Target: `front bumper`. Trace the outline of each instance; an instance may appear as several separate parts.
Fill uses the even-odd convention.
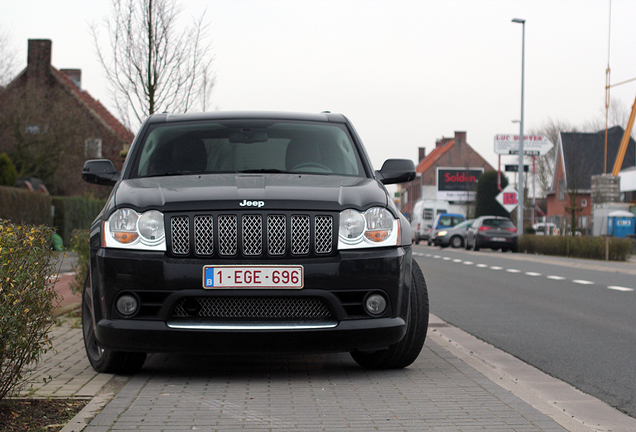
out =
[[[177,259],[166,257],[164,253],[99,249],[91,256],[91,292],[96,337],[100,345],[117,351],[234,353],[241,352],[334,352],[382,349],[401,340],[405,333],[411,277],[411,247],[344,251],[332,257],[274,261],[270,260],[235,260]],[[202,289],[202,271],[203,265],[303,265],[305,283],[303,289]],[[259,318],[244,316],[200,316],[198,311],[188,314],[183,306],[194,299],[201,302],[222,300],[225,304],[258,302],[263,300],[280,303],[310,300],[321,303],[329,313],[317,319],[295,316],[282,316]],[[368,314],[363,307],[364,299],[371,293],[381,293],[387,298],[388,308],[382,315],[375,317]],[[128,318],[120,315],[114,306],[119,296],[124,293],[135,296],[141,304],[138,313]]]

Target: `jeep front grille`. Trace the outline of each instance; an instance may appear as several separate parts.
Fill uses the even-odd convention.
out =
[[[174,215],[170,217],[170,252],[176,256],[187,256],[193,253],[198,256],[239,257],[254,258],[267,256],[272,257],[322,255],[331,254],[334,250],[334,217],[329,215],[285,214],[270,214],[250,213],[235,215],[237,214]]]

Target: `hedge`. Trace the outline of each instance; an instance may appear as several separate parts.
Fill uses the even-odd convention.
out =
[[[601,260],[605,260],[607,251],[605,246],[609,246],[609,260],[618,261],[625,261],[630,255],[632,251],[632,243],[631,239],[619,238],[611,238],[587,236],[547,236],[525,235],[520,238],[519,247],[519,251],[527,253],[536,254],[550,255]]]
[[[55,215],[53,223],[56,228],[58,233],[62,236],[65,246],[69,246],[74,231],[79,230],[87,230],[105,205],[106,200],[81,197],[53,197],[53,204],[55,207]]]
[[[16,224],[43,225],[51,226],[52,221],[51,208],[52,198],[48,195],[41,193],[13,187],[4,186],[0,186],[0,219],[9,220]]]

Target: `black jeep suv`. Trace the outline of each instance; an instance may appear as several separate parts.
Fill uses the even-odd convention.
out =
[[[394,205],[383,184],[411,181],[416,173],[412,160],[388,159],[380,171],[374,171],[360,140],[350,122],[343,115],[252,112],[215,112],[202,114],[152,115],[142,126],[131,147],[121,173],[107,160],[86,161],[82,174],[84,181],[114,186],[106,205],[90,229],[90,267],[83,292],[82,321],[86,352],[93,368],[100,372],[133,373],[142,367],[147,353],[172,351],[209,353],[336,352],[349,351],[361,366],[371,368],[401,368],[413,363],[422,349],[428,325],[428,293],[422,272],[412,257],[410,225]]]

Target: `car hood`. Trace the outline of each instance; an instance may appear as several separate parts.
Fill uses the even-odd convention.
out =
[[[139,211],[154,209],[165,211],[183,211],[240,209],[279,210],[307,210],[338,211],[348,208],[363,210],[373,206],[387,206],[388,197],[385,189],[377,180],[357,177],[285,174],[214,174],[143,178],[123,180],[117,185],[112,197],[112,203],[116,208],[131,207]]]

